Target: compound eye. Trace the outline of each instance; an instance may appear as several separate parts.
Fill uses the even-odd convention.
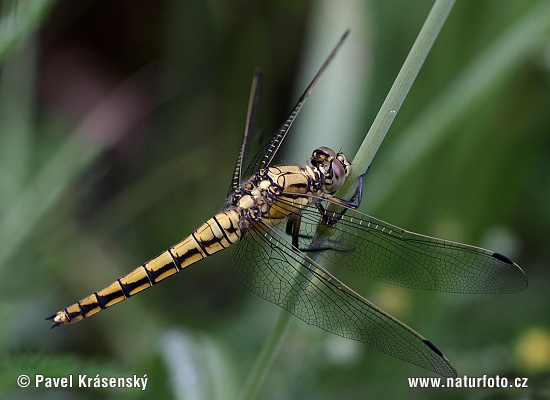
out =
[[[324,162],[330,161],[330,159],[336,157],[336,153],[331,149],[327,147],[319,147],[312,152],[311,161],[312,165],[316,165],[320,164]]]
[[[331,164],[333,175],[332,183],[330,187],[330,191],[333,192],[337,191],[341,187],[344,182],[347,175],[348,175],[347,171],[345,167],[339,159],[334,158]]]
[[[343,153],[338,153],[336,156],[336,158],[340,161],[344,168],[346,178],[351,172],[351,165]]]

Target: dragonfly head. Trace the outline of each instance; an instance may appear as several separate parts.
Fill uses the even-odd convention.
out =
[[[323,190],[328,193],[334,193],[340,188],[351,171],[351,165],[343,153],[337,153],[327,147],[320,147],[313,151],[311,158],[311,163],[321,174],[324,179]]]

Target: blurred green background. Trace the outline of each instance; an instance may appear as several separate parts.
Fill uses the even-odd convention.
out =
[[[231,276],[231,250],[216,255],[132,299],[78,324],[51,330],[44,317],[101,288],[184,237],[223,207],[242,133],[252,73],[258,65],[264,72],[263,104],[258,127],[269,135],[277,128],[341,34],[349,27],[352,34],[317,86],[281,152],[281,161],[303,163],[317,145],[342,148],[352,159],[432,6],[432,1],[187,1],[32,1],[1,1],[0,49],[0,397],[16,399],[130,398],[224,399],[236,396],[280,310],[250,293]],[[403,289],[357,277],[345,270],[332,271],[343,281],[435,343],[453,363],[461,376],[529,377],[527,389],[410,389],[406,377],[434,375],[385,355],[364,344],[342,339],[295,319],[256,398],[261,399],[346,399],[410,398],[489,399],[550,398],[549,241],[550,201],[550,3],[546,1],[472,0],[456,4],[374,162],[365,183],[362,211],[413,231],[490,248],[516,259],[529,276],[529,289],[514,295],[460,295]],[[15,381],[19,374],[128,376],[148,374],[148,389],[19,389]]]

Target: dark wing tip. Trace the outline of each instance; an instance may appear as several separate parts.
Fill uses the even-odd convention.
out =
[[[432,365],[432,368],[426,368],[433,371],[444,377],[457,377],[457,372],[446,357],[443,354],[433,343],[426,339],[424,339],[423,342],[444,361],[444,366],[438,365],[439,366]]]
[[[527,276],[523,270],[515,263],[511,259],[504,255],[495,251],[492,255],[493,258],[503,263],[511,266],[512,268],[510,271],[511,274],[513,269],[514,280],[514,284],[512,288],[506,292],[508,293],[513,293],[521,291],[525,289],[528,285],[528,280]]]
[[[496,259],[510,265],[514,265],[514,263],[511,259],[500,253],[496,252],[494,252],[492,256]]]
[[[443,355],[442,353],[433,343],[426,339],[424,339],[424,343],[431,349],[435,352],[441,357],[443,357]]]
[[[58,313],[55,313],[51,315],[50,316],[45,318],[45,320],[50,320],[54,319],[57,314]]]

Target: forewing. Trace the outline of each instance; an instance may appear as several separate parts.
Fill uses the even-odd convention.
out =
[[[456,376],[456,372],[450,363],[435,346],[413,330],[374,305],[343,284],[317,264],[305,254],[292,246],[279,230],[271,228],[263,224],[258,224],[242,238],[235,252],[234,269],[239,280],[249,289],[261,297],[285,309],[307,323],[344,337],[367,343],[387,354],[445,376]]]
[[[285,121],[271,139],[255,156],[245,171],[244,177],[250,176],[260,169],[268,167],[271,163],[280,146],[284,140],[288,132],[294,121],[310,94],[320,77],[334,57],[349,33],[348,29],[344,34],[326,59],[290,113]]]
[[[254,75],[251,88],[247,110],[247,114],[244,133],[242,142],[236,162],[231,184],[228,195],[234,191],[242,181],[242,174],[243,162],[244,162],[249,148],[252,131],[254,131],[261,103],[262,82],[263,82],[261,70],[257,68]]]
[[[414,233],[392,225],[357,211],[348,210],[342,215],[331,216],[337,222],[334,228],[318,227],[321,215],[314,206],[302,211],[300,247],[308,248],[313,241],[320,250],[323,257],[342,267],[381,281],[412,288],[462,293],[513,293],[524,289],[527,285],[527,277],[519,266],[503,255],[486,249]],[[313,240],[317,236],[326,234],[330,230],[331,235],[323,241]]]

